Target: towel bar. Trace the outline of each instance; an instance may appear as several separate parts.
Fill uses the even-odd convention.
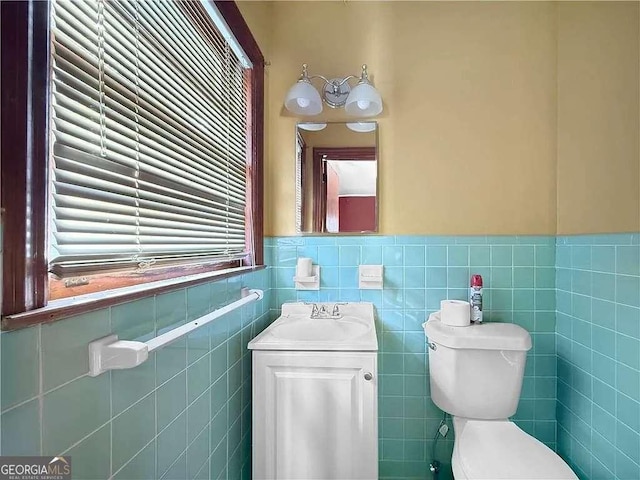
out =
[[[252,289],[240,299],[188,323],[169,331],[146,342],[119,340],[117,335],[111,335],[101,338],[89,343],[89,375],[94,377],[112,369],[125,369],[132,368],[146,361],[149,353],[161,348],[232,311],[245,305],[263,298],[263,290]],[[243,289],[243,294],[248,290]]]

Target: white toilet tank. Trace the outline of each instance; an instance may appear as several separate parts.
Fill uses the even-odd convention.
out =
[[[440,323],[439,311],[430,316],[424,326],[429,345],[429,363],[431,396],[435,404],[444,411],[454,416],[484,420],[505,419],[515,414],[520,396],[527,352],[531,347],[531,338],[528,332],[518,325],[505,323],[486,323],[464,327],[454,327]]]

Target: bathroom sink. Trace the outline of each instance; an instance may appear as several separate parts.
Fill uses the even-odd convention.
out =
[[[333,318],[311,318],[312,305],[301,303],[288,303],[283,305],[281,316],[249,343],[248,348],[256,350],[312,350],[316,351],[335,350],[377,350],[377,339],[375,330],[373,305],[369,303],[354,303],[339,305],[340,315]],[[333,310],[333,303],[319,304],[325,305],[328,312]]]
[[[339,319],[312,319],[304,318],[282,323],[274,327],[272,334],[276,337],[288,340],[317,341],[329,341],[333,340],[338,341],[356,338],[366,333],[372,327],[354,317],[343,317]]]

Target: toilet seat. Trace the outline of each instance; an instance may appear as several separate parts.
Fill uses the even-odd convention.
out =
[[[490,480],[577,480],[578,478],[570,468],[555,452],[508,420],[476,420],[454,417],[453,421],[456,436],[452,464],[455,479]]]

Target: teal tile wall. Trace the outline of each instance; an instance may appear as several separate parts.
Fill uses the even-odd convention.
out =
[[[263,271],[147,298],[49,324],[0,334],[1,369],[0,374],[0,455],[72,455],[74,479],[187,479],[250,479],[250,402],[251,398],[250,355],[246,348],[248,341],[269,323],[271,273]],[[243,286],[265,290],[265,298],[233,312],[202,329],[152,354],[147,362],[133,369],[109,372],[94,378],[88,376],[87,343],[113,332],[123,339],[146,340],[237,299]]]
[[[428,360],[422,324],[430,313],[438,309],[441,299],[467,299],[470,273],[482,273],[485,284],[485,313],[487,321],[516,322],[531,332],[534,346],[528,357],[521,400],[515,419],[522,428],[554,448],[556,444],[555,261],[555,237],[511,236],[436,237],[432,236],[338,236],[334,237],[282,237],[266,239],[265,252],[272,274],[272,306],[276,311],[282,303],[292,301],[366,301],[375,303],[378,315],[379,363],[380,380],[379,405],[380,479],[430,479],[429,464],[435,431],[442,415],[429,398]],[[321,289],[317,291],[296,291],[292,282],[298,256],[308,256],[321,266]],[[357,276],[358,264],[385,264],[385,290],[358,290]],[[451,477],[450,464],[453,434],[440,442],[436,457],[443,465],[442,479]]]
[[[377,307],[380,348],[380,478],[429,478],[432,441],[441,413],[429,399],[428,360],[421,324],[443,298],[466,299],[469,274],[481,273],[485,280],[485,313],[488,321],[518,322],[532,333],[534,347],[528,357],[521,401],[514,421],[553,448],[557,447],[583,478],[638,478],[640,406],[640,359],[637,344],[640,334],[638,255],[639,235],[560,237],[535,236],[471,237],[393,236],[308,237],[267,238],[265,252],[270,269],[243,277],[177,291],[42,326],[1,334],[0,454],[72,454],[78,478],[249,478],[250,356],[245,344],[274,318],[285,301],[371,301]],[[266,299],[154,354],[148,363],[131,370],[115,371],[96,378],[87,377],[86,343],[114,331],[123,338],[144,340],[213,309],[237,294],[243,285],[266,290]],[[322,266],[322,290],[315,292],[293,290],[293,276],[297,256],[309,256]],[[358,290],[358,264],[385,264],[385,290]],[[440,442],[435,457],[444,464],[444,479],[449,476],[453,435]]]
[[[590,235],[557,237],[557,326],[558,386],[557,399],[558,451],[570,464],[582,479],[618,479],[630,480],[640,478],[640,234],[618,234],[614,235]]]

